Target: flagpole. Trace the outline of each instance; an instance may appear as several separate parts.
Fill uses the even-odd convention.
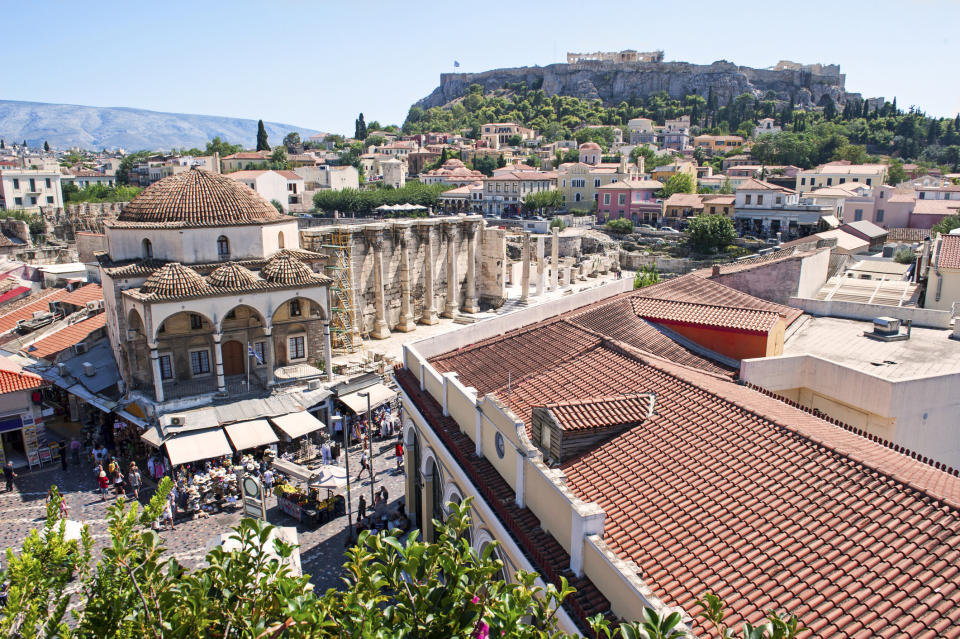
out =
[[[248,340],[248,354],[246,360],[246,386],[248,393],[250,390],[250,353],[251,345]]]

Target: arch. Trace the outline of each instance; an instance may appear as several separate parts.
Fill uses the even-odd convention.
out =
[[[444,504],[442,500],[443,491],[442,484],[442,474],[439,466],[436,462],[435,458],[431,457],[428,465],[429,473],[432,478],[431,487],[432,489],[429,497],[431,501],[431,511],[433,518],[442,521],[445,515]]]
[[[496,540],[487,528],[480,528],[477,532],[473,547],[478,556],[482,556],[484,549]],[[493,578],[507,582],[506,563],[503,558],[500,548],[496,547],[492,550],[491,558],[501,562],[501,566],[499,571]]]
[[[152,243],[150,239],[144,238],[142,241],[142,257],[145,259],[153,259],[153,254]]]
[[[412,503],[407,510],[413,515],[412,522],[414,528],[422,529],[421,521],[422,511],[423,487],[421,474],[419,471],[421,464],[421,451],[419,437],[416,431],[416,428],[411,421],[406,429],[406,447],[405,454],[411,455],[410,460],[411,460],[413,488]]]
[[[278,248],[280,249],[284,249],[285,247],[285,242],[284,235],[283,231],[279,231],[278,234]]]
[[[127,314],[127,330],[138,330],[143,337],[147,337],[145,329],[145,324],[139,311],[137,308],[131,308]]]
[[[199,315],[211,328],[211,333],[216,330],[217,324],[207,314],[192,310],[187,309],[183,310],[172,310],[166,314],[154,319],[155,331],[151,341],[155,341],[161,338],[161,330],[167,321],[179,315]]]
[[[581,194],[580,192],[576,192],[575,195],[575,202],[580,202],[581,200]]]
[[[459,487],[453,482],[448,482],[445,486],[443,491],[442,508],[444,522],[449,517],[451,510],[448,506],[449,503],[461,504],[463,500],[463,493]],[[473,516],[471,511],[471,522],[464,531],[468,542],[472,547],[473,531]]]
[[[219,259],[224,260],[230,258],[230,246],[229,239],[224,235],[222,235],[217,238],[217,254]]]
[[[252,311],[252,315],[255,316],[259,323],[254,325],[233,327],[237,330],[248,328],[252,329],[257,328],[262,329],[271,325],[266,319],[265,314],[258,308],[249,304],[242,303],[234,306],[224,312],[216,326],[217,332],[224,332],[224,322],[229,322],[234,320],[234,318],[228,317],[238,309],[243,308]],[[235,330],[233,329],[225,329],[228,330]]]
[[[323,320],[327,319],[327,313],[325,308],[325,304],[318,301],[317,296],[311,295],[305,295],[301,293],[295,293],[286,298],[274,305],[270,315],[270,322],[272,324],[278,311],[282,308],[287,307],[290,301],[297,298],[311,302],[311,314],[302,315],[297,321],[301,321],[314,318],[312,314],[312,309],[316,308],[319,314],[316,318]]]

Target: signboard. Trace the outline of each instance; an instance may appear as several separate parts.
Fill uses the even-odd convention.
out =
[[[244,475],[241,479],[241,492],[243,500],[243,509],[245,513],[253,517],[266,521],[266,510],[263,492],[263,487],[260,479],[252,475]]]
[[[41,465],[45,463],[51,463],[53,459],[51,451],[48,446],[44,446],[37,449]]]
[[[31,469],[35,465],[40,466],[40,459],[37,449],[27,450],[27,454],[28,464]]]

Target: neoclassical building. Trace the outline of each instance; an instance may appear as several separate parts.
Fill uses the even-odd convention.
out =
[[[207,394],[234,395],[273,386],[279,377],[287,377],[308,364],[330,373],[329,278],[317,272],[326,262],[322,255],[301,250],[297,220],[279,213],[269,202],[248,187],[223,175],[192,169],[156,182],[127,204],[117,219],[104,225],[108,251],[98,255],[104,294],[108,335],[127,388],[159,404],[174,398]]]

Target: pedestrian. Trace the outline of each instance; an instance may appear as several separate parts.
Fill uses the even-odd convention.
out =
[[[60,442],[60,454],[62,470],[67,470],[68,466],[67,457],[67,449],[66,442]]]
[[[362,519],[366,516],[366,511],[367,507],[365,497],[361,494],[358,505],[358,510],[357,523],[359,524]]]
[[[135,499],[139,502],[139,493],[142,483],[142,478],[139,470],[135,462],[131,462],[130,465],[128,475],[128,480]]]
[[[114,464],[113,479],[115,490],[117,495],[125,495],[124,483],[124,479],[123,474],[119,467],[119,464]]]
[[[368,453],[366,449],[364,449],[360,461],[361,468],[356,480],[359,481],[361,478],[364,472],[368,470],[369,464],[368,457]]]
[[[329,441],[324,440],[321,447],[322,463],[326,465],[331,463],[331,451]]]
[[[81,445],[79,441],[75,435],[70,442],[70,449],[72,456],[74,465],[78,465],[80,462],[80,453]]]
[[[105,471],[100,470],[98,477],[98,483],[102,498],[102,501],[106,501],[106,497],[108,489],[110,484],[109,479]]]
[[[6,482],[6,491],[9,492],[13,490],[13,480],[18,476],[14,471],[12,461],[8,461],[6,465],[3,470],[4,478]]]
[[[395,452],[397,467],[399,469],[403,469],[403,455],[404,453],[402,441],[398,441],[395,445]]]
[[[378,494],[380,498],[382,504],[387,504],[389,495],[385,485],[381,485],[380,491],[379,489]]]
[[[262,474],[262,480],[264,488],[264,493],[269,493],[272,487],[274,479],[274,473],[270,468],[266,468]]]

